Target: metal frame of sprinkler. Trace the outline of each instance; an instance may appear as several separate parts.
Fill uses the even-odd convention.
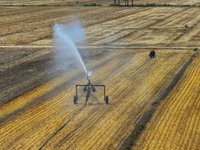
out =
[[[107,105],[108,104],[108,100],[109,100],[107,95],[106,97],[105,85],[95,85],[91,84],[91,82],[89,76],[87,76],[88,84],[84,85],[78,84],[76,86],[76,95],[74,97],[74,104],[77,104],[78,98],[78,90],[77,90],[80,85],[80,87],[84,87],[83,90],[85,93],[86,91],[86,101],[85,105],[86,105],[89,98],[91,92],[96,92],[96,88],[94,87],[103,87],[104,89],[104,99]]]

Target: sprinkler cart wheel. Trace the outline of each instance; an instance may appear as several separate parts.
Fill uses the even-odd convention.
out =
[[[92,92],[96,92],[96,89],[94,88],[93,87]]]
[[[74,97],[74,104],[78,104],[77,103],[78,98],[76,94]]]
[[[87,91],[87,87],[84,87],[83,90],[85,93]]]
[[[110,103],[109,102],[109,99],[107,95],[105,99],[106,104]]]

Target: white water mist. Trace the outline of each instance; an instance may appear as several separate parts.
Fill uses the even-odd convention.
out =
[[[85,39],[85,35],[84,31],[78,23],[74,24],[73,24],[69,27],[67,27],[62,24],[55,23],[54,28],[54,33],[53,37],[54,43],[54,51],[56,56],[55,57],[55,61],[59,63],[65,62],[65,63],[67,62],[69,66],[70,63],[77,64],[81,65],[85,73],[89,76],[93,75],[91,71],[87,71],[86,67],[76,46],[76,43],[83,41]],[[63,58],[65,59],[62,59]]]

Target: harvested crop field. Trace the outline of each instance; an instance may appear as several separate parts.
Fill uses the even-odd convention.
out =
[[[156,99],[161,96],[166,89],[189,61],[193,60],[185,74],[181,79],[165,100],[158,108],[155,115],[160,119],[156,121],[164,127],[162,123],[166,114],[165,109],[170,112],[169,106],[176,109],[175,105],[183,105],[195,115],[184,118],[185,111],[180,110],[179,124],[183,127],[176,139],[187,145],[185,148],[197,148],[199,135],[198,122],[193,121],[195,116],[198,121],[198,102],[194,103],[186,102],[184,94],[196,88],[197,92],[192,93],[198,98],[198,87],[193,83],[198,81],[198,49],[200,45],[199,38],[200,8],[196,6],[152,7],[106,7],[110,1],[101,1],[102,6],[83,6],[90,1],[81,1],[75,6],[61,6],[65,1],[47,2],[43,7],[39,0],[34,2],[36,6],[32,6],[32,1],[13,1],[11,6],[0,6],[0,90],[0,149],[6,150],[21,149],[65,149],[120,149],[124,142],[130,135],[146,111],[154,104]],[[75,84],[87,84],[86,75],[81,67],[73,64],[73,62],[62,61],[60,65],[55,65],[55,54],[53,50],[53,29],[55,22],[73,26],[72,22],[79,22],[86,34],[86,42],[80,41],[76,45],[88,70],[92,70],[91,83],[96,84],[102,84],[106,86],[106,93],[109,97],[109,105],[104,102],[103,88],[97,88],[95,93],[91,93],[87,105],[85,105],[86,93],[79,87],[78,104],[74,104],[73,100],[76,93]],[[143,140],[146,135],[153,141],[148,126],[141,138],[144,143],[139,140],[136,149],[142,146],[148,149],[150,145]],[[167,128],[163,128],[166,135],[175,135],[176,131],[167,130],[172,126],[170,115]],[[193,146],[187,137],[181,141],[180,136],[188,134],[195,138]],[[153,47],[156,52],[156,58],[150,59],[148,54]],[[157,147],[153,145],[152,149],[161,147],[168,148],[171,138],[167,142]],[[191,120],[194,130],[186,130],[191,128],[186,119]],[[163,0],[154,2],[158,4],[167,2]],[[196,1],[190,1],[191,5],[199,3]],[[73,5],[75,1],[68,1],[69,5]],[[173,100],[177,95],[180,101]],[[179,4],[171,0],[170,4]],[[188,79],[187,76],[191,76],[194,81]],[[158,127],[150,122],[149,127],[153,126]],[[161,140],[169,137],[162,137],[158,136]],[[173,145],[169,148],[180,148]],[[1,1],[0,5],[4,5],[5,1]],[[194,52],[197,57],[193,61]],[[180,88],[181,92],[173,91]],[[134,1],[138,4],[142,1]],[[181,1],[186,5],[187,1]],[[24,2],[28,6],[22,6]],[[174,115],[179,115],[173,111]],[[63,56],[62,60],[67,59]],[[157,111],[161,111],[160,115]]]
[[[116,47],[120,46],[131,47],[146,47],[150,46],[165,47],[200,47],[199,38],[199,34],[200,30],[199,26],[200,12],[200,8],[196,7],[192,8],[188,7],[125,7],[78,7],[78,9],[74,9],[74,7],[1,7],[0,14],[1,12],[0,19],[2,22],[0,24],[0,36],[1,38],[0,45],[4,46],[9,45],[52,45],[52,40],[53,26],[55,22],[68,24],[78,20],[83,27],[86,33],[86,38],[89,46],[112,46]]]
[[[79,68],[66,72],[62,73],[54,78],[21,95],[9,103],[2,105],[0,109],[1,111],[1,136],[0,141],[2,149],[21,149],[38,148],[58,129],[69,119],[76,114],[70,122],[54,137],[47,144],[44,149],[52,148],[61,149],[112,149],[119,148],[125,138],[129,135],[133,128],[133,125],[137,118],[152,104],[154,100],[159,94],[169,83],[175,74],[179,71],[181,67],[192,55],[191,51],[159,51],[156,59],[149,59],[146,50],[111,50],[91,58],[88,62],[88,68],[92,68],[94,73],[91,80],[94,84],[106,84],[106,95],[109,95],[110,104],[105,104],[103,97],[103,92],[100,88],[90,98],[86,107],[77,113],[85,104],[85,93],[81,94],[77,105],[73,104],[73,97],[75,94],[75,84],[80,83],[86,83],[85,76]]]
[[[137,144],[131,149],[143,149],[141,150],[149,149],[153,149],[158,150],[163,149],[180,150],[184,149],[197,150],[200,148],[200,99],[199,91],[200,89],[199,84],[200,80],[199,77],[199,66],[200,68],[199,54],[192,63],[185,73],[182,78],[175,87],[166,98],[162,101],[155,114],[149,123],[141,136],[137,142]]]

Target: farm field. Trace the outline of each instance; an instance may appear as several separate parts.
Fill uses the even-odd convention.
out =
[[[110,50],[92,58],[87,64],[93,64],[88,66],[88,68],[93,68],[93,75],[90,80],[96,84],[106,84],[106,95],[108,95],[110,100],[110,104],[105,104],[103,97],[103,90],[99,89],[90,98],[86,107],[74,116],[75,117],[43,148],[50,149],[54,148],[59,149],[112,149],[119,148],[123,141],[132,130],[135,121],[154,101],[159,94],[169,83],[175,74],[179,71],[181,67],[190,57],[192,52],[187,50],[159,51],[156,59],[151,59],[146,55],[147,51],[121,50]],[[37,149],[59,128],[85,104],[85,93],[81,94],[77,105],[73,104],[73,97],[75,94],[75,84],[86,83],[86,78],[79,68],[70,71],[62,73],[54,78],[21,95],[9,103],[4,104],[0,108],[1,112],[0,129],[1,136],[0,141],[2,149],[27,149],[32,148]]]
[[[200,8],[180,7],[157,7],[136,7],[132,8],[122,7],[78,7],[78,9],[74,9],[74,7],[1,7],[0,14],[1,12],[0,19],[1,20],[0,27],[0,36],[1,38],[0,45],[4,46],[9,45],[52,45],[52,40],[53,26],[55,22],[69,24],[74,21],[78,21],[84,29],[86,33],[86,38],[88,42],[88,46],[106,46],[117,47],[121,46],[130,47],[186,47],[200,47],[199,38],[200,30],[199,26],[200,12]]]
[[[196,7],[107,7],[111,1],[99,1],[104,6],[98,7],[72,6],[65,7],[61,6],[16,6],[0,6],[0,87],[1,91],[0,96],[0,149],[6,150],[19,149],[38,149],[49,138],[64,124],[68,121],[65,127],[52,138],[44,147],[44,149],[103,149],[119,149],[124,141],[129,136],[138,120],[152,105],[157,97],[161,95],[163,90],[168,86],[176,75],[194,54],[194,48],[200,48],[200,30],[199,26],[200,20],[200,8]],[[75,84],[87,84],[86,76],[80,66],[75,66],[71,63],[64,62],[59,66],[55,66],[54,62],[53,41],[53,27],[55,22],[70,25],[70,23],[77,22],[82,26],[86,34],[86,42],[78,42],[77,47],[88,69],[93,71],[91,78],[92,84],[101,84],[106,85],[106,93],[109,97],[109,105],[106,104],[103,97],[103,89],[99,88],[90,97],[86,106],[85,103],[85,93],[79,88],[79,97],[78,104],[74,105],[73,100],[75,93]],[[12,1],[12,5],[34,4],[39,5],[45,4],[50,5],[63,5],[64,1],[26,1]],[[195,81],[197,81],[197,72],[191,70],[199,67],[198,54],[190,68],[190,74],[194,73]],[[156,48],[156,58],[150,59],[148,56],[150,49]],[[182,4],[197,4],[200,2],[194,1],[182,1]],[[180,1],[166,1],[172,4],[179,4]],[[78,6],[92,1],[80,1]],[[191,133],[197,137],[198,129],[195,127],[195,133]],[[183,83],[188,84],[191,83],[183,78]],[[179,83],[177,88],[186,89]],[[166,104],[172,99],[169,94]],[[157,3],[165,3],[166,0],[154,2]],[[75,3],[75,1],[68,1],[70,5]],[[4,5],[6,1],[1,1],[0,5]],[[194,127],[199,126],[194,121]],[[134,3],[143,3],[139,0]],[[181,143],[188,142],[187,139]],[[189,126],[187,123],[182,126]],[[193,88],[197,88],[194,84]],[[68,65],[70,68],[66,69]]]
[[[182,78],[175,87],[166,98],[161,103],[150,122],[148,123],[147,127],[137,142],[137,144],[132,149],[136,150],[141,149],[143,150],[148,149],[153,149],[158,150],[163,149],[180,150],[184,149],[197,150],[200,148],[200,100],[199,89],[200,91],[199,82],[199,68],[200,62],[199,60],[200,56],[198,56],[192,63],[185,73]]]

